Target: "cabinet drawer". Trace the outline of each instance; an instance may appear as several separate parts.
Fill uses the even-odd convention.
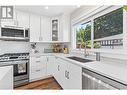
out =
[[[40,68],[32,67],[30,71],[32,72],[30,73],[37,73],[42,71],[42,68]]]
[[[38,67],[39,68],[32,67],[30,71],[30,80],[33,80],[38,79],[42,77],[46,76],[46,68]]]
[[[47,62],[47,58],[44,56],[38,56],[36,57],[31,57],[30,60],[30,67],[34,67],[38,66],[42,67],[43,66],[44,68]]]
[[[42,66],[42,65],[41,61],[33,61],[35,62],[32,61],[30,65],[32,67],[38,66]]]

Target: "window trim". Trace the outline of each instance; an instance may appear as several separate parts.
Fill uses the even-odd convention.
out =
[[[76,26],[81,25],[88,23],[90,23],[90,25],[92,25],[92,23],[90,19],[89,21],[87,21],[81,24],[76,25]],[[81,48],[78,48],[80,49],[76,48],[76,44],[75,45],[75,49],[80,50],[85,50]],[[75,35],[75,39],[76,37],[76,31],[74,31]],[[94,46],[92,44],[92,47],[90,49]],[[74,42],[76,43],[76,41]],[[93,26],[91,26],[91,27],[92,27]],[[75,28],[75,30],[76,30],[76,29]],[[92,30],[91,29],[91,31],[92,31]],[[91,41],[92,43],[92,40]]]
[[[85,22],[91,21],[91,35],[92,47],[90,51],[95,51],[97,50],[93,48],[93,43],[94,37],[93,39],[94,35],[94,19],[95,19],[106,14],[116,10],[122,7],[123,6],[111,6],[113,7],[109,6],[111,7],[106,7],[104,10],[103,7],[100,7],[100,11],[98,11],[93,15],[92,13],[92,17],[89,13],[88,15],[90,16],[88,17],[83,20],[79,21],[79,23],[74,24],[76,23],[72,23],[72,35],[74,35],[72,38],[72,46],[71,44],[72,48],[71,50],[73,51],[76,50],[76,51],[79,50],[79,49],[76,49],[76,44],[74,42],[74,38],[76,37],[75,32],[73,28],[82,23],[87,23]],[[127,11],[126,13],[123,9],[123,20],[124,18],[123,23],[123,34],[126,34],[125,36],[124,38],[123,36],[123,48],[124,50],[125,46],[126,46],[126,50],[127,49],[127,45],[126,45],[124,45],[125,44],[127,44],[127,34],[126,31],[127,31],[126,26],[127,26],[127,22],[124,21],[127,21],[127,16],[126,18],[127,14]],[[104,50],[108,50],[106,49],[102,49],[102,51]],[[84,49],[80,49],[80,50],[81,51]],[[126,39],[126,42],[124,42],[125,41]],[[110,49],[109,50],[110,52]]]

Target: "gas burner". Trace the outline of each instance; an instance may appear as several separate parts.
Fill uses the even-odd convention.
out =
[[[0,62],[4,62],[2,61],[6,62],[4,61],[10,61],[21,60],[25,60],[29,59],[29,53],[5,53],[7,54],[0,55]]]

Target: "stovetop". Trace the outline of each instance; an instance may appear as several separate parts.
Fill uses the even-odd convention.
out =
[[[29,53],[5,53],[7,54],[0,55],[0,62],[10,61],[21,60],[29,59]]]

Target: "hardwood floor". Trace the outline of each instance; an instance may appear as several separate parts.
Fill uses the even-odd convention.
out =
[[[62,88],[61,87],[52,76],[51,78],[49,78],[45,79],[32,82],[26,85],[25,85],[15,88],[15,90],[34,90],[32,89],[38,90],[42,90],[40,89],[45,90],[61,90]]]

